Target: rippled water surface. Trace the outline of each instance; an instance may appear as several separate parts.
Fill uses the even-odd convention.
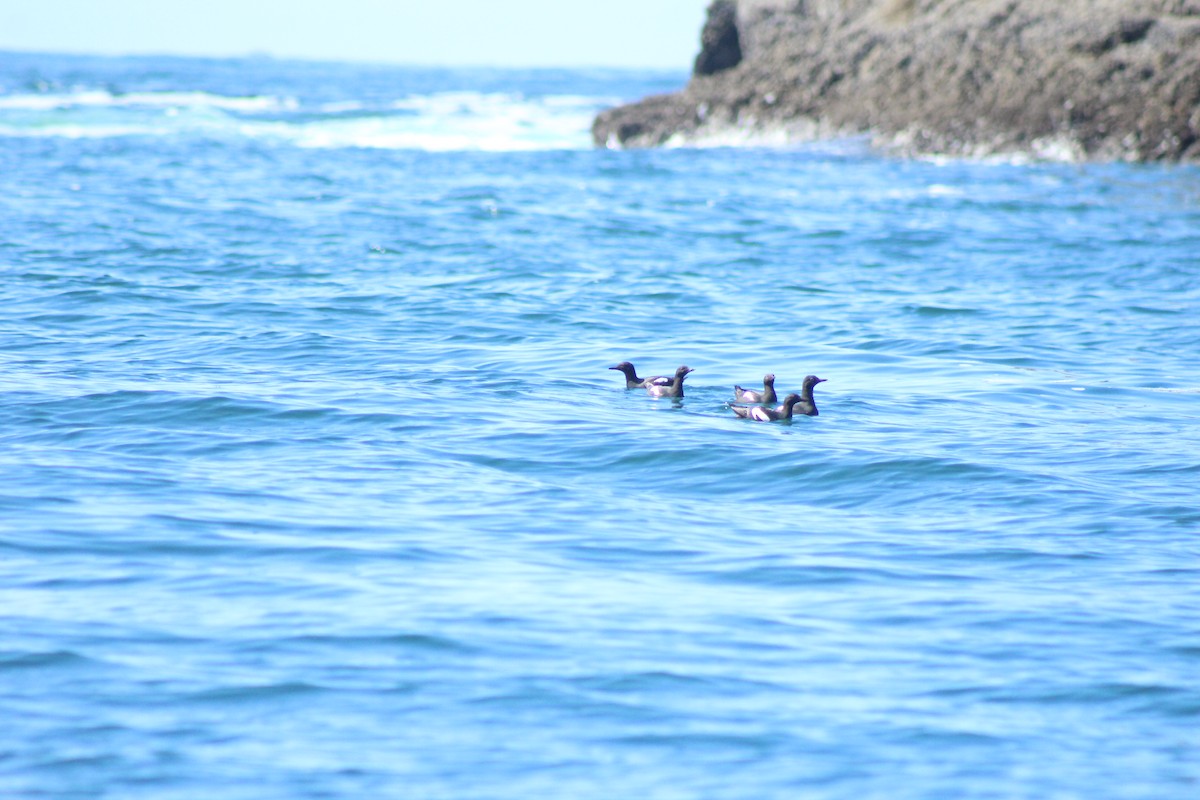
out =
[[[0,493],[0,788],[7,797],[836,798],[1193,798],[1200,789],[1200,171],[1193,167],[889,161],[849,144],[785,149],[591,150],[587,126],[597,108],[680,84],[683,75],[447,72],[254,61],[103,60],[0,56]],[[770,371],[784,392],[816,373],[819,416],[768,425],[738,420],[728,408],[733,385],[755,386]],[[652,399],[606,368],[625,359],[647,375],[693,366],[682,401]]]

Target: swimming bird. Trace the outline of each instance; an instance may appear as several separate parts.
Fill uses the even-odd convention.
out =
[[[665,397],[680,398],[684,397],[683,383],[685,376],[694,370],[686,366],[680,366],[676,371],[674,377],[668,385],[656,384],[650,384],[645,386],[647,391],[651,396],[658,397]]]
[[[650,385],[669,385],[672,379],[666,376],[656,376],[644,378],[640,378],[637,374],[633,364],[627,361],[626,360],[608,369],[621,371],[626,376],[626,389],[644,388]]]
[[[729,405],[735,414],[739,417],[756,421],[779,421],[790,420],[793,415],[793,409],[801,400],[798,394],[792,393],[787,396],[778,408],[772,408],[765,406],[751,406]]]
[[[777,402],[777,395],[774,386],[775,376],[772,374],[766,374],[763,379],[764,390],[760,391],[743,389],[741,386],[735,385],[735,399],[742,402],[771,404]]]
[[[810,416],[818,416],[819,412],[815,403],[813,392],[815,385],[819,383],[828,380],[819,378],[814,375],[808,375],[803,381],[799,404],[794,407],[793,413]],[[781,405],[774,409],[779,412],[783,412],[783,406]]]

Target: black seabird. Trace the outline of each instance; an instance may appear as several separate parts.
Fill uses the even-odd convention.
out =
[[[670,383],[672,378],[664,376],[656,376],[644,378],[639,378],[633,364],[627,361],[625,361],[609,368],[609,369],[621,371],[626,377],[626,389],[644,388],[651,385],[666,385]]]
[[[651,396],[658,397],[665,397],[680,398],[684,397],[683,381],[686,375],[694,370],[686,366],[680,366],[676,371],[674,376],[668,385],[656,384],[651,384],[644,386]]]
[[[792,393],[787,396],[778,408],[772,408],[764,406],[747,406],[731,405],[732,410],[739,417],[756,421],[773,421],[790,420],[793,415],[793,409],[801,400],[799,395]]]
[[[816,384],[828,380],[819,378],[813,375],[808,375],[803,381],[799,404],[794,407],[794,413],[810,416],[815,416],[819,415],[813,394],[813,389]],[[782,412],[783,408],[781,404],[774,410]]]
[[[763,379],[764,390],[760,392],[755,390],[747,390],[735,384],[735,399],[742,402],[771,404],[777,402],[777,395],[774,386],[775,376],[772,374],[766,374]]]

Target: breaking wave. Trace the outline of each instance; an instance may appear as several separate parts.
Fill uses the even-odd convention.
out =
[[[309,148],[379,148],[384,149],[509,151],[590,149],[590,124],[596,111],[617,99],[569,95],[528,96],[517,93],[454,91],[403,96],[384,102],[332,101],[311,103],[287,96],[230,96],[204,92],[144,91],[125,94],[93,89],[65,92],[0,95],[0,137],[62,137],[66,138],[159,137],[173,136],[265,140]]]

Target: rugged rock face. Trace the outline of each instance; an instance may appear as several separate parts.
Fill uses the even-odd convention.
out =
[[[742,59],[742,54],[737,24],[736,5],[732,0],[715,0],[709,7],[706,23],[701,33],[701,51],[695,60],[694,75],[709,75],[736,66]]]
[[[1200,0],[715,0],[711,6],[693,76],[685,90],[602,112],[592,126],[597,145],[639,147],[681,142],[766,136],[796,140],[867,134],[877,146],[901,153],[935,152],[965,155],[1016,153],[1104,160],[1200,160]]]

